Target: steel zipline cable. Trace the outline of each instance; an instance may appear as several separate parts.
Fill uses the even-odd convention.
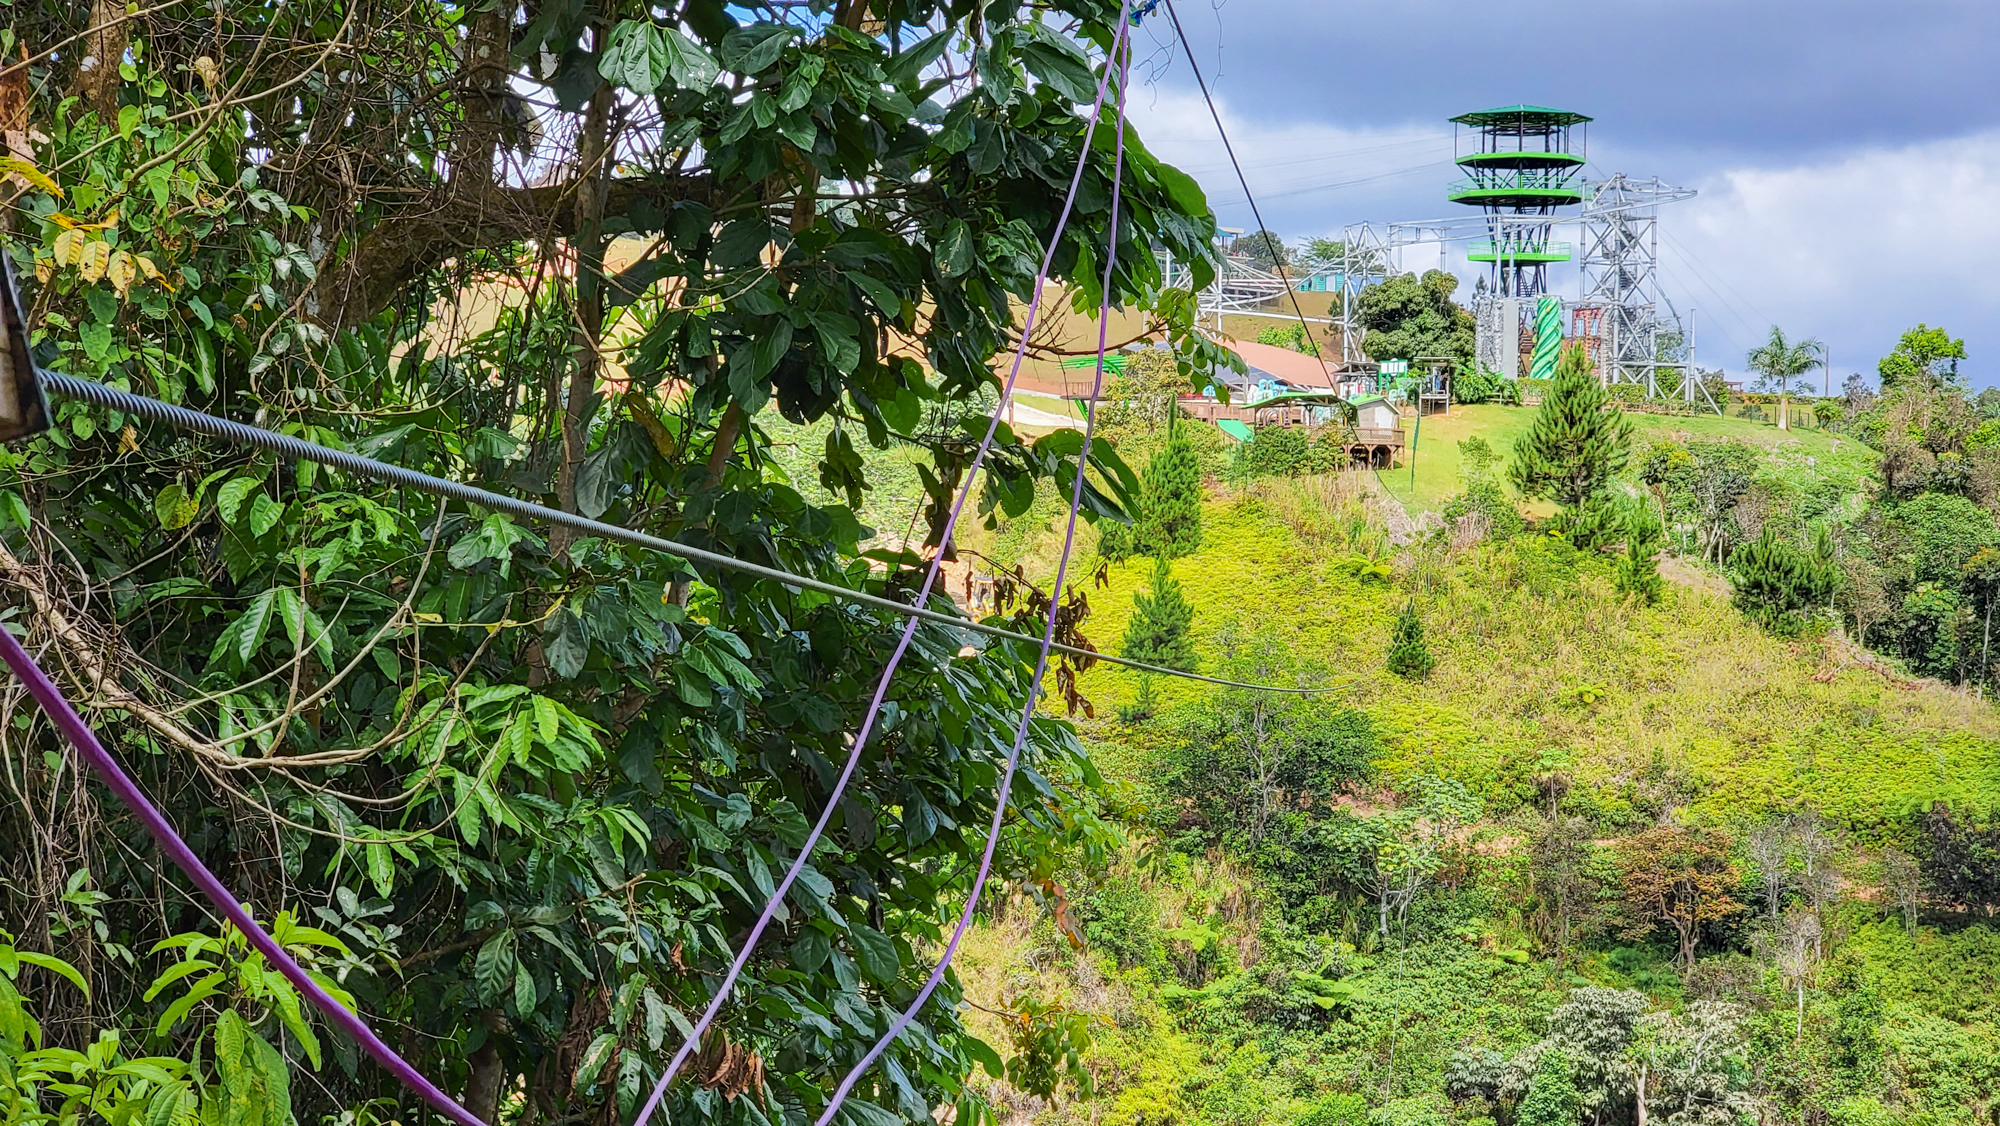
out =
[[[1172,0],[1164,0],[1164,5],[1202,96],[1217,128],[1218,133],[1260,232],[1269,243],[1269,232],[1243,170],[1225,130],[1217,108],[1197,62]],[[1280,247],[1268,246],[1278,277],[1284,285],[1305,341],[1313,340],[1310,327],[1281,258]]]
[[[1008,641],[1038,644],[1033,636],[967,618],[897,601],[821,579],[771,567],[588,518],[260,428],[52,372],[43,372],[41,378],[49,391],[150,420],[364,476],[369,476],[443,498],[472,504],[525,519],[563,526],[588,536],[603,538],[827,595],[873,609]],[[1235,688],[1286,694],[1314,694],[1341,690],[1346,684],[1321,687],[1292,687],[1258,684],[1202,675],[1057,643],[1055,651],[1148,673]]]

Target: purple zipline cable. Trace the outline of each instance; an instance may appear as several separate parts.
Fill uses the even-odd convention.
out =
[[[1121,35],[1112,48],[1119,71],[1114,127],[1116,139],[1107,244],[1102,284],[1097,361],[1093,387],[1071,499],[1064,544],[1055,576],[1051,603],[1031,683],[997,793],[987,839],[978,869],[955,929],[938,962],[919,993],[872,1048],[845,1076],[814,1126],[828,1126],[857,1081],[909,1025],[940,984],[970,926],[990,873],[1011,789],[1037,705],[1054,638],[1057,610],[1072,552],[1086,476],[1088,452],[1094,434],[1095,406],[1103,384],[1112,274],[1116,267],[1121,180],[1125,135],[1125,104],[1128,57],[1120,48],[1129,0],[1123,0],[1120,21]]]
[[[780,882],[776,885],[706,1009],[694,1024],[633,1121],[633,1126],[647,1126],[669,1086],[731,995],[734,986],[785,897],[823,835],[857,767],[882,708],[890,682],[913,639],[920,619],[909,618],[878,682],[847,759],[817,821]],[[1011,366],[989,426],[978,447],[940,537],[936,556],[931,560],[913,604],[920,607],[927,602],[957,524],[1013,393],[1050,272],[1089,161],[1095,129],[1099,121],[1111,76],[1111,60],[1107,59],[1080,147],[1076,168],[1046,249]],[[1116,57],[1127,36],[1123,9],[1111,47]],[[1081,458],[1088,458],[1088,420]],[[1103,334],[1101,330],[1099,380],[1101,384]],[[1114,202],[1112,236],[1115,242],[1116,211]],[[1123,80],[1119,85],[1122,123]],[[1079,481],[1084,462],[1079,460]]]
[[[364,1020],[341,1004],[259,926],[246,909],[182,839],[160,811],[105,748],[69,702],[8,629],[0,627],[0,656],[112,793],[134,812],[165,854],[190,877],[199,889],[273,966],[376,1061],[441,1113],[463,1126],[486,1126],[482,1121],[440,1090],[377,1036]]]

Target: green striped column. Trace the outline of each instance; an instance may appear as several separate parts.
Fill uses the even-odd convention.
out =
[[[1537,303],[1535,340],[1531,361],[1530,378],[1541,380],[1553,378],[1562,341],[1561,312],[1561,300],[1551,296],[1541,296]]]

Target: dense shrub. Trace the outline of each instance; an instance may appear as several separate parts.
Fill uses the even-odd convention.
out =
[[[1236,470],[1243,477],[1274,476],[1294,477],[1332,472],[1344,467],[1347,461],[1347,452],[1342,440],[1343,432],[1339,427],[1329,426],[1310,434],[1302,427],[1266,426],[1258,428],[1254,440],[1240,446]]]
[[[1894,507],[1893,520],[1912,548],[1913,581],[1957,583],[1962,566],[1981,548],[1996,544],[1996,529],[1992,515],[1964,496],[1925,493]]]
[[[1738,549],[1729,562],[1734,592],[1733,601],[1739,610],[1771,632],[1789,637],[1803,631],[1814,616],[1831,605],[1839,574],[1824,544],[1807,551],[1768,533]]]
[[[1436,663],[1425,642],[1422,624],[1412,605],[1407,605],[1399,616],[1394,626],[1386,664],[1390,672],[1409,679],[1421,679],[1429,673]]]
[[[1482,404],[1494,400],[1501,390],[1500,385],[1505,381],[1495,373],[1476,367],[1469,370],[1463,370],[1453,376],[1451,390],[1454,401],[1464,404]]]
[[[1159,905],[1137,871],[1123,866],[1101,877],[1077,881],[1080,889],[1069,902],[1087,946],[1111,955],[1123,969],[1135,966],[1164,967],[1166,958],[1159,925]]]
[[[1525,527],[1525,520],[1496,480],[1487,479],[1468,483],[1465,491],[1447,500],[1442,507],[1442,514],[1448,524],[1456,530],[1466,527],[1468,521],[1479,521],[1488,537],[1497,540],[1507,540],[1521,533]]]

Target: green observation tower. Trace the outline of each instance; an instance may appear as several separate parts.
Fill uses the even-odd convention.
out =
[[[1584,126],[1593,119],[1579,113],[1527,105],[1517,105],[1464,114],[1450,120],[1458,127],[1456,163],[1466,175],[1449,187],[1451,201],[1482,209],[1488,216],[1489,238],[1472,243],[1470,261],[1490,264],[1489,292],[1501,297],[1533,298],[1545,293],[1547,264],[1572,259],[1571,243],[1551,241],[1550,234],[1557,210],[1583,202],[1582,170],[1586,160]]]

